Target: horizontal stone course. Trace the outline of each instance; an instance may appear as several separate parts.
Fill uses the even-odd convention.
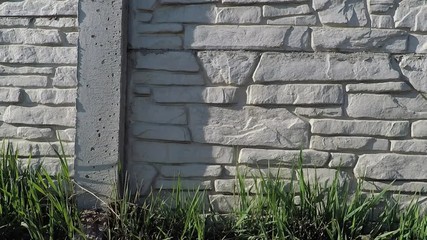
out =
[[[236,103],[237,99],[237,88],[231,87],[171,87],[165,87],[161,88],[153,88],[154,100],[159,103],[204,103],[221,104],[225,104]]]
[[[152,53],[138,53],[137,56],[136,69],[146,69],[159,70],[178,71],[197,72],[199,71],[199,67],[195,57],[192,53],[188,52],[176,52],[170,51],[172,52]]]
[[[6,45],[2,45],[0,48],[0,63],[18,63],[22,64],[29,63],[52,64],[77,64],[77,51],[76,47],[58,47],[36,46]]]
[[[78,8],[78,2],[74,0],[66,0],[62,1],[52,0],[25,0],[17,2],[15,1],[9,2],[11,1],[0,3],[0,16],[20,16],[18,17],[27,16],[31,17],[36,16],[43,16],[45,17],[50,16],[54,17],[58,16],[77,16]]]
[[[389,140],[370,137],[332,137],[312,136],[311,141],[310,148],[318,150],[330,150],[334,151],[345,150],[351,150],[372,151],[385,151],[389,150],[390,143]]]
[[[353,168],[357,162],[358,157],[357,156],[357,155],[349,153],[331,153],[331,159],[328,166],[331,168]]]
[[[16,124],[42,125],[50,125],[75,127],[76,111],[74,107],[60,107],[62,108],[43,106],[29,107],[25,107],[10,105],[6,109],[3,115],[3,121],[7,123]]]
[[[145,70],[141,71],[132,72],[130,78],[132,82],[137,83],[141,83],[153,85],[185,85],[183,86],[192,85],[204,85],[204,80],[202,75],[198,73],[186,73],[178,72],[160,71]]]
[[[33,89],[29,89],[24,91],[30,101],[34,103],[47,104],[75,104],[76,102],[77,93],[75,89],[36,89],[38,90]]]
[[[354,84],[350,84],[346,85],[346,91],[352,93],[356,92],[377,93],[386,93],[403,92],[410,91],[413,89],[407,83],[403,82],[388,82],[386,83],[368,83],[366,84],[362,83]]]
[[[187,122],[186,110],[185,107],[179,106],[167,106],[155,104],[144,98],[137,97],[139,98],[135,98],[131,106],[132,110],[132,120],[136,121],[140,121],[149,123],[172,124],[186,124]]]
[[[168,141],[187,142],[191,142],[191,136],[189,131],[187,127],[182,126],[166,125],[161,125],[145,123],[134,123],[132,126],[132,134],[136,137],[142,139],[164,140]]]
[[[182,177],[217,177],[221,175],[221,173],[222,169],[220,165],[212,165],[194,164],[191,164],[187,165],[183,165],[175,166],[171,165],[163,166],[160,169],[160,174],[165,177],[171,177],[175,178]]]
[[[392,140],[391,143],[391,151],[396,152],[416,153],[424,153],[424,155],[427,151],[427,140],[418,140],[412,139],[414,140]]]

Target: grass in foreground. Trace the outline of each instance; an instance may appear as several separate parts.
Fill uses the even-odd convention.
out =
[[[245,184],[245,177],[241,175],[237,176],[239,201],[234,211],[226,215],[216,213],[207,203],[207,195],[201,191],[185,191],[180,188],[179,178],[176,189],[167,195],[163,192],[150,194],[147,198],[141,200],[138,193],[132,195],[126,183],[123,197],[119,197],[101,214],[108,217],[104,228],[101,233],[105,239],[300,239],[304,240],[315,239],[427,239],[427,218],[423,215],[415,197],[410,205],[402,210],[398,203],[388,198],[386,190],[374,195],[361,192],[361,181],[354,189],[337,175],[332,183],[325,185],[305,179],[301,163],[295,167],[296,177],[289,184],[277,178],[260,177],[256,179],[255,194],[248,192]],[[0,162],[0,239],[84,239],[88,237],[82,229],[88,229],[83,224],[75,203],[73,193],[74,185],[69,176],[67,161],[64,157],[59,157],[62,171],[52,177],[43,167],[20,166],[18,156],[8,144],[3,147]],[[381,213],[373,218],[375,210]]]

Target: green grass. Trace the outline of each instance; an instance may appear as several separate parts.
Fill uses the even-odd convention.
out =
[[[116,198],[104,212],[107,218],[103,232],[105,239],[302,239],[340,239],[427,239],[427,219],[417,201],[418,196],[414,195],[411,203],[403,209],[398,200],[390,199],[387,189],[374,194],[362,192],[362,181],[352,185],[338,175],[338,170],[333,181],[328,184],[324,184],[305,178],[301,155],[298,164],[294,168],[295,176],[288,182],[277,177],[268,177],[260,173],[255,177],[239,173],[236,179],[239,185],[235,194],[240,198],[234,210],[228,214],[219,214],[209,205],[208,193],[197,189],[192,191],[182,190],[179,177],[174,191],[154,191],[143,199],[138,192],[131,192],[126,181],[122,189],[124,193]],[[74,200],[74,184],[69,175],[67,161],[58,151],[58,160],[61,165],[61,171],[52,176],[42,166],[34,167],[30,164],[22,166],[20,158],[10,145],[4,143],[0,159],[0,239],[85,239],[81,217]],[[245,184],[247,178],[255,179],[254,191],[250,192]]]

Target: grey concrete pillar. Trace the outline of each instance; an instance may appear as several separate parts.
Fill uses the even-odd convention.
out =
[[[79,24],[78,67],[77,124],[75,174],[75,179],[78,184],[85,189],[108,201],[118,182],[118,168],[123,157],[124,127],[125,82],[126,40],[126,0],[105,1],[101,0],[79,0]],[[79,208],[86,208],[100,207],[100,201],[91,194],[77,186]]]

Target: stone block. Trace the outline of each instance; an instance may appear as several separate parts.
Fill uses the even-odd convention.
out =
[[[0,86],[5,87],[46,87],[48,84],[48,77],[44,76],[32,75],[7,75],[5,76],[0,76]]]
[[[0,102],[5,103],[17,103],[21,101],[22,92],[21,89],[17,88],[0,88]]]
[[[294,115],[286,109],[270,109],[248,106],[241,109],[236,109],[216,107],[211,107],[199,105],[194,105],[189,107],[189,126],[192,133],[193,141],[203,143],[215,143],[227,145],[280,147],[298,149],[307,146],[308,135],[307,137],[309,124]]]
[[[181,190],[188,190],[192,191],[201,190],[211,190],[212,186],[211,181],[192,179],[180,179],[179,184]],[[157,178],[153,187],[156,189],[168,190],[172,190],[177,188],[178,184],[177,180],[166,179],[162,178]]]
[[[374,28],[386,29],[390,29],[394,28],[394,21],[392,16],[390,15],[371,15],[371,26]]]
[[[325,25],[338,26],[366,26],[368,22],[368,14],[366,6],[365,1],[361,0],[354,0],[356,1],[348,0],[313,0],[313,9],[318,12],[321,23]]]
[[[385,151],[389,150],[389,144],[390,146],[389,140],[383,139],[379,139],[371,137],[333,137],[311,136],[311,143],[310,148],[317,150],[329,150],[333,151],[346,150],[353,150],[370,151]]]
[[[305,107],[296,107],[294,111],[297,115],[299,115],[309,117],[338,117],[342,116],[342,108],[340,107],[311,107],[313,108]]]
[[[14,29],[0,29],[0,44],[18,44],[39,45],[59,45],[62,41],[58,30],[31,29],[19,28]]]
[[[56,28],[77,28],[78,26],[78,19],[75,17],[63,17],[59,18],[36,18],[34,21],[34,26],[37,27]]]
[[[399,64],[403,75],[407,78],[413,87],[419,92],[423,93],[427,93],[427,84],[424,80],[427,76],[427,60],[426,56],[422,55],[406,55],[402,57],[402,58]]]
[[[54,71],[52,67],[21,67],[15,66],[11,67],[11,66],[0,65],[0,73],[3,74],[36,74],[49,75],[53,73]]]
[[[162,140],[182,142],[191,142],[191,136],[189,131],[187,127],[182,126],[166,125],[161,125],[145,123],[133,123],[131,127],[132,134],[136,137],[142,139]]]
[[[407,83],[403,82],[388,82],[386,83],[366,83],[350,84],[346,85],[346,91],[352,93],[358,92],[375,93],[394,93],[411,91],[413,89]]]
[[[214,210],[215,211],[219,213],[232,213],[239,205],[239,196],[235,195],[209,195],[209,201],[211,205]],[[252,198],[249,195],[248,198]]]
[[[30,23],[30,18],[24,17],[18,17],[20,18],[14,17],[2,17],[0,20],[0,26],[5,27],[15,27],[13,26],[20,27],[28,27]]]
[[[373,179],[382,180],[424,180],[427,173],[427,166],[425,163],[425,156],[408,155],[392,154],[366,154],[360,156],[355,168],[354,171],[355,176],[361,178]]]
[[[412,31],[423,32],[427,31],[427,24],[425,20],[427,17],[427,6],[423,0],[401,0],[398,5],[394,16],[394,20],[397,28],[408,28]]]
[[[344,183],[349,181],[350,180],[348,175],[346,172],[333,169],[318,168],[314,169],[306,168],[302,170],[303,176],[305,181],[310,183],[313,187],[313,184],[318,184],[320,188],[330,186],[332,185],[335,179],[338,181],[339,186],[343,186]]]
[[[0,16],[15,16],[19,17],[28,16],[32,17],[35,16],[43,16],[47,17],[50,16],[54,17],[59,16],[77,16],[78,10],[78,2],[74,0],[66,0],[62,1],[52,0],[25,0],[17,2],[15,1],[2,2],[0,5]]]
[[[151,102],[146,98],[136,97],[133,101],[131,107],[131,116],[132,120],[136,121],[140,121],[149,123],[170,124],[187,124],[187,120],[186,111],[185,107],[181,106],[168,106],[155,104]]]
[[[172,23],[161,23],[159,24],[140,24],[136,25],[136,29],[134,30],[138,33],[145,34],[166,33],[177,33],[182,32],[184,28],[182,24]]]
[[[269,167],[265,168],[265,166],[253,166],[239,165],[238,167],[234,166],[224,166],[224,175],[227,176],[234,177],[239,176],[243,176],[247,178],[259,178],[264,177],[262,178],[284,179],[290,179],[295,178],[295,174],[294,170],[290,168],[278,167]]]
[[[238,194],[240,192],[240,188],[241,186],[238,180],[234,179],[218,179],[214,181],[214,186],[215,192],[220,193],[234,193]],[[244,191],[247,193],[255,192],[255,188],[256,181],[253,179],[244,179],[243,181]]]
[[[284,104],[295,105],[302,105],[309,104],[313,105],[322,104],[341,104],[343,101],[343,90],[341,85],[327,84],[319,85],[321,84],[288,84],[286,85],[252,85],[247,89],[248,93],[247,104],[258,105]]]
[[[404,181],[382,182],[368,181],[364,180],[366,181],[362,181],[361,186],[362,190],[379,192],[385,189],[389,191],[392,191],[402,193],[426,193],[427,191],[427,183],[423,182],[414,182],[416,181],[410,182]]]
[[[303,51],[310,51],[309,28],[300,26],[293,27],[275,26],[268,25],[264,26],[248,26],[228,25],[214,26],[200,25],[198,26],[186,26],[185,32],[184,45],[186,49],[215,49],[264,50],[273,49]]]
[[[61,144],[58,142],[33,142],[22,140],[18,140],[14,141],[10,141],[14,147],[14,150],[18,151],[21,157],[26,157],[30,156],[35,157],[57,157],[57,151],[62,155],[66,156],[70,156],[74,155],[74,143],[69,143],[63,142],[62,145],[64,152],[62,152]]]
[[[305,15],[301,16],[294,16],[277,18],[273,19],[269,19],[267,20],[267,24],[276,25],[285,25],[304,26],[313,26],[317,25],[317,17],[314,15]]]
[[[296,150],[286,150],[264,149],[258,149],[244,148],[240,150],[239,163],[251,164],[256,165],[275,165],[277,164],[289,166],[297,166],[299,162],[300,153],[301,154],[303,166],[308,166],[321,167],[325,165],[329,160],[329,153],[311,150],[304,150],[300,151]]]
[[[179,166],[167,165],[161,166],[160,170],[160,174],[165,177],[177,178],[180,177],[184,178],[191,177],[217,177],[221,175],[222,169],[220,165],[214,165],[194,164],[187,164],[183,165],[177,165]]]
[[[58,140],[60,140],[66,142],[75,142],[76,129],[72,128],[68,128],[70,129],[58,130],[57,131],[57,136]]]
[[[417,153],[426,153],[427,149],[427,140],[420,140],[412,139],[410,140],[391,140],[391,151],[394,152]]]
[[[411,136],[414,138],[427,138],[427,120],[420,120],[412,123],[411,130]]]
[[[357,162],[358,157],[357,156],[357,155],[349,153],[331,153],[331,159],[329,163],[329,167],[332,168],[353,168]]]
[[[153,88],[154,100],[159,103],[201,103],[224,104],[237,103],[237,96],[236,94],[237,88],[233,87],[164,87],[162,88]]]
[[[427,53],[427,35],[415,34],[411,33],[413,34],[409,34],[408,43],[408,52],[413,53]]]
[[[214,146],[210,145],[190,144],[165,143],[153,142],[141,142],[140,141],[132,143],[132,156],[135,161],[140,161],[156,163],[174,164],[181,163],[194,163],[217,164],[229,164],[233,163],[233,156],[234,152],[232,147]]]
[[[304,5],[264,5],[263,8],[263,16],[266,17],[280,17],[298,15],[302,15],[311,13],[312,10],[310,8],[307,4],[302,4]]]
[[[230,24],[256,24],[261,22],[262,13],[260,7],[253,6],[243,7],[245,6],[240,6],[238,7],[220,7],[216,8],[217,13],[215,23]]]
[[[387,29],[354,28],[313,28],[312,37],[312,46],[315,51],[332,51],[355,52],[362,52],[366,51],[373,52],[404,53],[406,50],[408,36],[407,32],[401,30]]]
[[[333,80],[340,81],[352,81],[393,80],[399,78],[399,72],[392,68],[389,56],[386,54],[361,54],[357,53],[353,54],[317,53],[312,54],[304,53],[263,53],[259,63],[255,71],[253,78],[255,82],[292,81],[329,81]]]
[[[69,45],[77,46],[78,42],[79,34],[78,32],[67,32],[69,33],[65,33],[66,43]]]
[[[65,126],[74,127],[76,119],[76,111],[75,107],[60,107],[62,108],[44,106],[28,107],[14,106],[12,105],[7,107],[3,115],[3,121],[7,123],[19,124],[38,125],[48,125]]]
[[[184,5],[164,6],[156,8],[153,13],[153,17],[152,22],[157,23],[215,23],[217,12],[216,8],[214,4],[196,4],[192,5]]]
[[[55,72],[55,76],[53,78],[53,86],[58,87],[76,87],[77,85],[77,68],[75,67],[67,67],[63,66],[65,67],[57,67]]]
[[[258,57],[258,54],[253,52],[237,51],[202,51],[197,54],[200,60],[210,82],[214,84],[221,84],[242,85],[246,84],[251,80],[250,76],[254,70],[254,64]]]
[[[395,2],[394,0],[368,0],[368,4],[369,12],[371,13],[375,13],[382,14],[386,13],[393,8],[394,8]]]
[[[192,73],[169,72],[167,71],[155,71],[146,70],[142,71],[138,71],[132,72],[130,78],[132,82],[137,83],[141,83],[153,85],[194,85],[204,85],[204,80],[202,74]]]
[[[176,36],[152,35],[146,36],[148,35],[144,35],[142,36],[141,36],[132,43],[131,44],[131,48],[153,49],[170,50],[177,50],[182,49],[183,43],[182,37]]]
[[[348,94],[348,103],[347,112],[348,116],[355,118],[363,118],[388,119],[414,119],[427,116],[427,100],[419,94],[409,94],[405,96],[399,95],[377,94]]]
[[[46,141],[47,140],[51,140],[55,135],[54,131],[50,128],[44,128],[26,127],[18,127],[16,132],[17,136],[26,140],[42,140]]]
[[[76,102],[77,93],[75,89],[26,89],[25,92],[27,96],[29,101],[33,103],[48,104],[53,104],[57,105],[62,104],[75,104]]]
[[[27,63],[48,64],[77,64],[77,47],[59,47],[37,46],[6,45],[2,45],[0,48],[0,62],[5,63],[18,63],[23,64]]]
[[[197,72],[199,71],[199,67],[195,57],[191,52],[181,52],[167,51],[169,52],[155,53],[137,53],[136,62],[136,69],[146,69],[159,70],[176,71]]]
[[[363,135],[372,136],[395,137],[406,137],[409,133],[409,127],[410,125],[408,121],[385,121],[363,120],[352,120],[316,119],[312,119],[310,122],[312,127],[311,132],[315,134],[330,135]]]

